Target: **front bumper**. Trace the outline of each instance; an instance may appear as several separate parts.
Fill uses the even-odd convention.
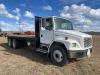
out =
[[[72,51],[68,51],[68,58],[81,58],[88,55],[87,54],[88,50],[90,50],[90,55],[92,52],[92,48],[84,50]]]

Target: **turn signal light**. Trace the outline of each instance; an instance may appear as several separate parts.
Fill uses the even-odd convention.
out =
[[[68,40],[68,37],[65,37],[65,40]]]

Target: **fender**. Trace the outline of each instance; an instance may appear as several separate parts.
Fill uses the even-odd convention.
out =
[[[61,40],[56,39],[58,40],[55,40],[49,45],[48,52],[50,52],[50,49],[53,43],[56,42],[62,43],[66,48],[68,50],[82,50],[82,49],[78,42],[74,40],[70,39],[66,40],[61,39],[63,40],[60,39]],[[80,46],[77,48],[72,48],[72,43],[76,43]]]

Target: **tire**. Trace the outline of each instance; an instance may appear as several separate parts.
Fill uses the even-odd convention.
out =
[[[8,43],[9,47],[12,47],[12,39],[10,38],[8,38]]]
[[[65,49],[60,46],[53,46],[52,50],[51,51],[51,56],[52,62],[56,65],[61,67],[65,65],[66,64],[68,64],[68,60],[66,51],[64,50]]]
[[[19,47],[18,40],[17,39],[13,39],[12,41],[12,45],[13,49],[17,49]]]

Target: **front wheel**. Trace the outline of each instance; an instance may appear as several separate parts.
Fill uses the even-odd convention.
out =
[[[51,51],[51,58],[54,64],[58,66],[62,66],[61,67],[68,63],[67,54],[63,47],[59,46],[54,46]]]

